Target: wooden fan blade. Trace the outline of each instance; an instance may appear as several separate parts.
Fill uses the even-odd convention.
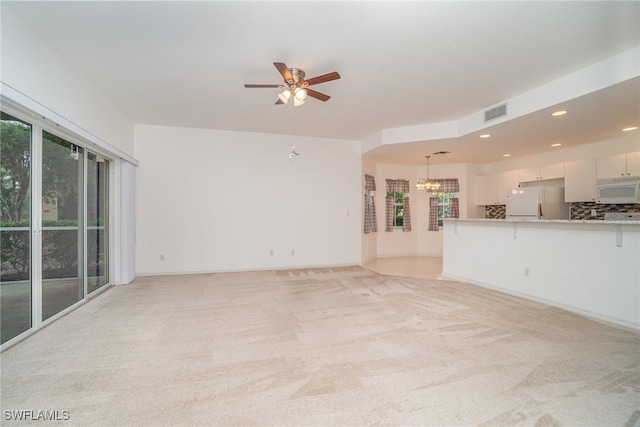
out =
[[[244,87],[247,88],[278,88],[282,85],[272,84],[245,84]]]
[[[274,104],[277,105],[281,105],[285,103],[281,100],[279,99],[278,99],[278,101]]]
[[[307,88],[306,91],[307,95],[322,101],[326,101],[330,99],[331,97],[325,94]]]
[[[331,72],[331,73],[326,74],[309,79],[304,82],[309,86],[322,83],[333,80],[340,79],[340,77],[339,73],[335,72]]]
[[[290,82],[288,81],[293,81],[293,78],[288,68],[285,63],[273,62],[274,66],[276,67],[283,77],[285,81]]]

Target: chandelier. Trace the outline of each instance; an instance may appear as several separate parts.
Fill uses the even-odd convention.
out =
[[[427,160],[427,179],[423,178],[419,179],[415,187],[421,190],[426,190],[426,192],[437,192],[438,189],[440,189],[441,185],[438,181],[429,179],[429,158],[432,156],[425,156]]]

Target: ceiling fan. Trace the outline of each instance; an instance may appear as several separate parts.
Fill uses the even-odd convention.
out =
[[[305,80],[305,72],[297,68],[288,68],[286,64],[274,61],[274,65],[278,70],[284,79],[284,84],[245,84],[244,88],[279,88],[285,90],[278,94],[278,100],[275,104],[277,105],[286,104],[291,97],[294,101],[294,106],[302,105],[307,95],[322,101],[330,100],[330,96],[308,88],[310,86],[341,78],[337,72],[333,72]]]

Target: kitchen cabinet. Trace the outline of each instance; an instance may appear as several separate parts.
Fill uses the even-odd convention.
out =
[[[504,172],[498,174],[497,181],[497,203],[502,205],[506,204],[506,198],[508,190],[519,186],[518,175],[517,169],[512,171]]]
[[[477,176],[477,205],[492,205],[496,204],[497,200],[497,174],[491,174],[489,175]]]
[[[560,163],[556,164],[548,165],[534,168],[526,169],[522,169],[518,171],[518,182],[528,182],[551,179],[563,178],[565,173],[564,168],[564,163]]]
[[[626,175],[626,154],[621,154],[612,156],[602,157],[597,159],[597,179],[608,178],[624,176]]]
[[[627,153],[627,165],[626,163],[627,171],[627,176],[640,176],[640,151],[637,152]]]
[[[506,195],[508,190],[518,186],[518,171],[516,170],[494,174],[477,176],[477,205],[502,205],[506,204]]]
[[[596,175],[598,179],[605,178],[610,178],[628,176],[636,176],[640,175],[640,152],[632,152],[634,153],[620,154],[611,156],[603,157],[597,159],[597,173]]]
[[[593,159],[587,159],[568,162],[565,163],[565,175],[564,179],[565,187],[565,202],[578,202],[595,201],[595,187],[597,172],[597,162],[595,158]]]

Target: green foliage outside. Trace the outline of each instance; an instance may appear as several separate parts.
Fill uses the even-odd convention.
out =
[[[2,180],[0,184],[0,222],[5,223],[28,221],[30,214],[30,172],[31,154],[30,150],[31,140],[31,128],[25,125],[9,122],[4,122],[4,116],[0,126],[0,172]]]
[[[31,175],[31,126],[3,113],[0,122],[0,217],[1,281],[28,280],[30,275]],[[42,203],[54,208],[56,219],[46,219],[42,221],[43,233],[42,243],[43,269],[43,277],[72,277],[78,274],[78,233],[81,229],[78,219],[78,192],[80,179],[81,165],[72,155],[74,148],[81,154],[82,149],[61,138],[43,131],[42,196]],[[95,231],[89,230],[88,253],[98,254],[99,240],[105,237],[102,230]],[[88,226],[104,226],[105,221],[101,214],[95,210],[89,212]],[[46,230],[51,227],[75,227],[70,230]],[[89,200],[96,194],[89,194]]]

